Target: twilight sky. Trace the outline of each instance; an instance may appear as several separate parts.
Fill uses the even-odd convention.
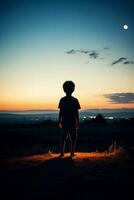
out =
[[[134,16],[134,2],[127,0],[123,1],[79,0],[43,0],[4,0],[0,2],[0,110],[40,109],[57,109],[57,105],[59,100],[64,94],[62,90],[62,85],[65,80],[73,80],[76,85],[76,90],[73,95],[79,99],[82,109],[91,108],[134,108]],[[128,24],[128,30],[123,29],[124,24]]]

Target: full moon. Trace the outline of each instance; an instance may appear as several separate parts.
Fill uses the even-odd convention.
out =
[[[124,27],[123,28],[126,30],[128,29],[128,25],[126,24],[122,26]]]

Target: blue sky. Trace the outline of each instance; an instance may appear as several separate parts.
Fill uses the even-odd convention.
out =
[[[60,97],[64,95],[62,88],[62,83],[66,80],[72,79],[76,84],[76,92],[73,94],[80,99],[83,108],[120,107],[133,107],[133,100],[134,84],[133,80],[134,70],[134,58],[133,54],[134,50],[133,42],[134,28],[134,6],[132,1],[100,1],[96,0],[92,1],[45,1],[29,0],[17,1],[1,1],[0,12],[0,22],[1,26],[0,37],[0,84],[2,95],[0,109],[7,109],[52,108],[57,108],[57,104]],[[122,94],[130,101],[111,102],[111,94]],[[128,25],[128,29],[124,31],[123,27],[124,23]],[[73,49],[75,53],[66,53]],[[97,57],[90,56],[96,52]],[[131,99],[127,97],[129,92],[131,95]],[[89,53],[82,53],[87,50]]]

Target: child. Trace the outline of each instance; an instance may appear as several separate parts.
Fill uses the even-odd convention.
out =
[[[61,132],[61,147],[60,151],[61,151],[60,157],[63,157],[64,155],[64,151],[65,141],[69,135],[69,137],[71,142],[71,152],[70,156],[72,157],[74,156],[76,141],[77,134],[77,130],[79,127],[79,114],[78,109],[80,109],[80,105],[77,99],[72,96],[71,96],[75,88],[75,84],[71,81],[66,81],[63,85],[63,89],[66,94],[66,96],[60,99],[59,105],[58,108],[60,109],[59,114],[59,127],[60,127],[62,131]]]

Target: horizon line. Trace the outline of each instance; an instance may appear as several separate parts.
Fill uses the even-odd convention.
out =
[[[59,109],[19,109],[21,110],[16,109],[12,110],[7,109],[4,109],[0,110],[0,112],[21,112],[25,111],[23,112],[28,111],[59,111]],[[127,108],[123,107],[125,108],[92,108],[80,109],[80,111],[95,110],[134,110],[134,108]]]

